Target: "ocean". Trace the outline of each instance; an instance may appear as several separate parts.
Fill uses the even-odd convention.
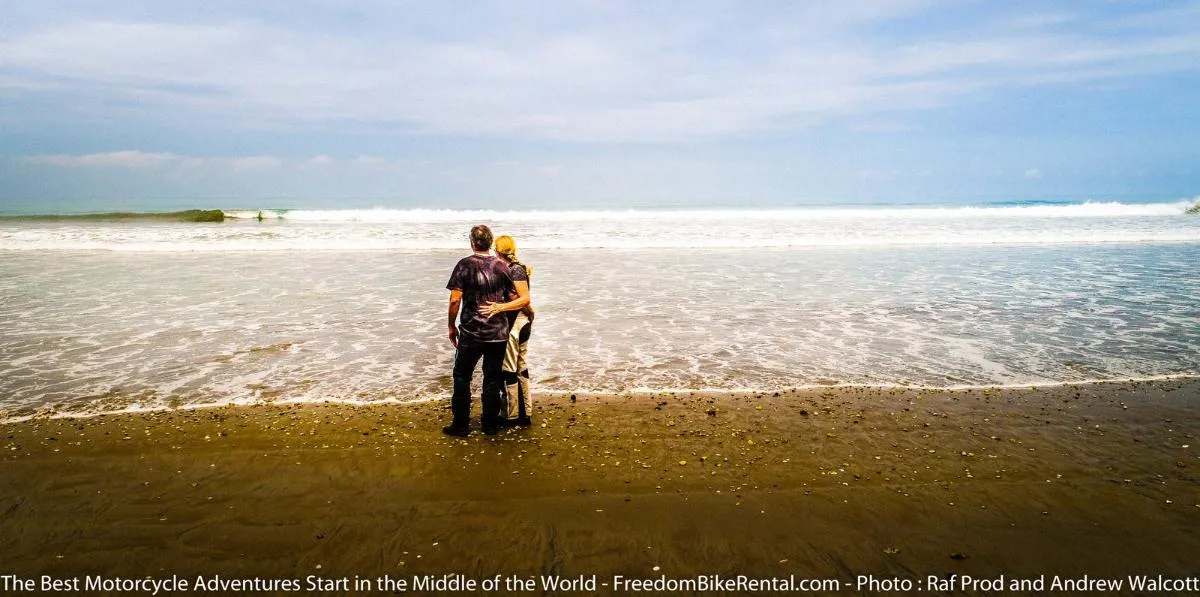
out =
[[[650,392],[680,390],[765,390],[826,385],[997,386],[1200,375],[1200,215],[1188,214],[1192,201],[1156,203],[993,204],[966,206],[830,206],[780,209],[467,211],[426,209],[226,210],[224,222],[181,222],[167,216],[0,217],[0,419],[47,413],[65,414],[279,401],[403,402],[449,396],[453,348],[445,337],[446,280],[456,260],[468,254],[467,231],[478,222],[516,238],[522,260],[533,267],[531,286],[537,315],[529,355],[535,392]]]

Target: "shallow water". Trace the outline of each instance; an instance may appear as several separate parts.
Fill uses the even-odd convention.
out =
[[[916,384],[936,386],[1020,384],[1200,373],[1200,242],[1046,245],[757,248],[528,249],[522,258],[534,267],[532,286],[538,316],[530,349],[532,376],[539,391],[622,391],[671,388],[762,389],[820,384]],[[41,250],[0,252],[0,406],[17,415],[50,404],[87,411],[176,404],[290,400],[407,400],[447,394],[453,351],[445,337],[446,277],[465,250],[166,252]]]

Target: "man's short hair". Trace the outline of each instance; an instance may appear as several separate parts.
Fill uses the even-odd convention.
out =
[[[488,226],[480,224],[473,227],[470,232],[470,239],[473,249],[479,251],[486,251],[491,248],[493,241],[493,236],[492,232]]]

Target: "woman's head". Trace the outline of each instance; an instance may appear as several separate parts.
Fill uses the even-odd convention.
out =
[[[497,255],[502,257],[508,261],[513,261],[516,257],[516,247],[515,242],[511,236],[503,235],[495,239],[495,250]]]
[[[494,247],[497,255],[504,260],[510,263],[522,263],[518,260],[515,242],[511,236],[504,235],[495,239]],[[532,268],[524,264],[520,264],[525,266],[527,276],[532,274]]]

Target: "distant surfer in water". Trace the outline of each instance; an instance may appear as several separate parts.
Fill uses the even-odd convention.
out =
[[[507,264],[518,294],[513,300],[505,303],[489,303],[480,309],[489,317],[504,312],[509,312],[510,327],[503,367],[506,392],[506,423],[510,425],[531,426],[531,397],[528,367],[526,363],[527,346],[535,313],[528,299],[523,307],[518,307],[520,295],[530,296],[529,286],[532,269],[518,260],[514,238],[506,235],[495,239],[495,252],[498,258]]]
[[[453,372],[452,423],[442,429],[447,435],[464,436],[469,434],[471,403],[471,380],[476,366],[482,357],[483,381],[481,423],[484,434],[495,434],[503,428],[506,415],[503,399],[504,385],[502,369],[510,326],[507,318],[492,318],[481,312],[482,305],[505,301],[510,295],[517,298],[504,304],[514,309],[523,309],[529,302],[528,284],[519,289],[511,278],[508,264],[488,253],[494,239],[491,231],[485,224],[471,228],[470,239],[473,254],[460,260],[453,270],[446,287],[450,292],[448,315],[448,337],[456,349]],[[456,327],[461,312],[462,318]]]

